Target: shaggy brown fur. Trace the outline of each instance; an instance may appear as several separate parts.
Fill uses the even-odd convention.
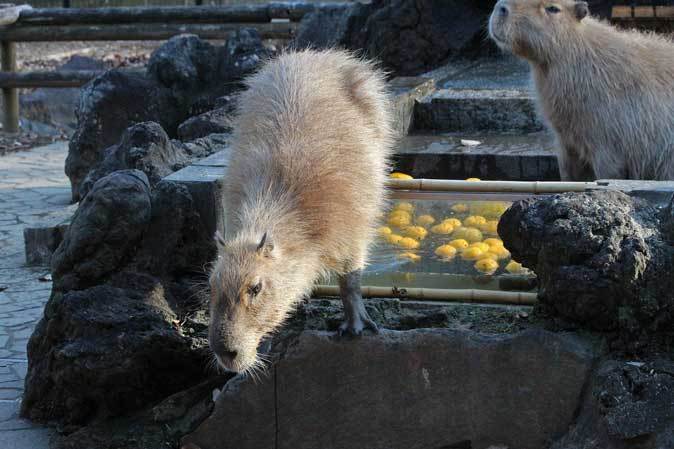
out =
[[[631,31],[621,31],[588,17],[587,3],[569,0],[501,0],[496,5],[489,24],[490,35],[499,46],[529,61],[531,65],[541,111],[556,133],[560,148],[559,154],[560,170],[564,179],[583,180],[598,178],[653,179],[661,180],[674,179],[674,43],[662,37]]]
[[[220,239],[218,255],[210,279],[212,289],[210,339],[212,347],[221,365],[236,372],[249,369],[257,364],[257,348],[261,339],[280,325],[299,300],[310,291],[315,281],[322,275],[332,272],[342,275],[359,271],[365,265],[367,253],[384,200],[384,188],[392,142],[391,108],[385,90],[384,76],[369,63],[343,52],[307,50],[287,53],[268,63],[248,81],[248,88],[238,100],[239,112],[235,120],[230,159],[225,180],[226,239]],[[362,307],[364,321],[370,320]]]

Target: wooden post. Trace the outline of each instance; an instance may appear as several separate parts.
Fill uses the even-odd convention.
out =
[[[18,90],[15,88],[3,88],[4,112],[4,119],[3,124],[5,133],[17,133],[19,130],[19,105]],[[15,42],[9,41],[1,41],[1,67],[3,72],[16,72],[16,46]]]

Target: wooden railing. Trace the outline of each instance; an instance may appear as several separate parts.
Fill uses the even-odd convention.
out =
[[[137,7],[68,9],[60,8],[27,9],[20,12],[16,21],[10,25],[0,26],[0,46],[2,53],[0,79],[4,102],[4,132],[18,132],[19,114],[18,87],[76,87],[86,83],[100,73],[95,71],[17,72],[15,42],[56,41],[81,41],[164,40],[179,34],[190,33],[205,39],[225,39],[233,32],[244,27],[255,27],[264,39],[289,39],[293,37],[299,22],[305,14],[329,4],[296,3],[272,3],[260,5],[245,5],[214,7],[203,6],[187,7]],[[347,7],[345,3],[330,4],[331,7]]]
[[[613,6],[611,15],[611,19],[617,22],[651,20],[668,21],[674,21],[674,5],[623,5],[621,6]]]

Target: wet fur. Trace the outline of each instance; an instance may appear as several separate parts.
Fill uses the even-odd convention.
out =
[[[260,339],[278,327],[320,276],[329,273],[344,274],[361,268],[366,264],[367,248],[373,238],[378,217],[385,200],[384,186],[393,139],[391,109],[383,75],[370,63],[342,51],[304,51],[286,53],[271,61],[247,81],[248,88],[238,99],[239,110],[235,122],[223,199],[226,212],[226,236],[219,245],[218,256],[211,275],[211,343],[218,355],[218,343],[244,354],[237,362],[222,365],[236,371],[251,365]],[[264,283],[261,292],[254,298],[246,292],[257,282]],[[258,249],[264,233],[267,241]]]
[[[560,169],[564,179],[578,180],[616,178],[669,180],[674,178],[674,43],[662,36],[634,31],[620,31],[609,25],[588,17],[578,20],[574,15],[575,1],[512,0],[499,2],[495,8],[505,5],[511,11],[505,20],[499,19],[496,8],[490,20],[490,32],[499,46],[514,53],[530,62],[540,109],[554,131],[558,140]],[[543,10],[547,5],[558,5],[563,10],[553,18]]]

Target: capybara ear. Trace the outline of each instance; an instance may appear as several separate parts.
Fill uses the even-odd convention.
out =
[[[268,236],[268,232],[265,232],[261,239],[260,243],[258,244],[257,251],[261,254],[266,257],[272,257],[274,249],[274,244]]]
[[[574,8],[575,17],[576,17],[578,21],[582,20],[584,18],[589,14],[589,10],[588,3],[584,1],[580,1],[575,3]]]

